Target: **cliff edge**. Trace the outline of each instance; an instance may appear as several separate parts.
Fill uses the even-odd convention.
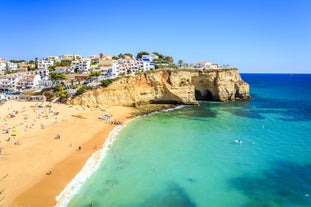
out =
[[[88,91],[72,99],[68,100],[67,104],[80,105],[91,108],[106,105],[118,105],[133,106],[137,104],[162,103],[187,104],[197,104],[198,100],[217,101],[240,100],[250,100],[249,89],[249,84],[242,80],[240,75],[237,69],[218,69],[212,70],[208,69],[204,70],[200,69],[177,69],[175,70],[156,70],[132,76],[123,77],[115,81],[105,88],[101,87]]]

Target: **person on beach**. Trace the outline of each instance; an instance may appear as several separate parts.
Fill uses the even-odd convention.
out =
[[[60,134],[58,132],[55,137],[55,139],[60,139]]]
[[[48,173],[46,174],[48,175],[52,175],[52,168],[50,168]]]

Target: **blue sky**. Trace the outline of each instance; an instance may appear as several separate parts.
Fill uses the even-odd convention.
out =
[[[200,61],[206,61],[237,66],[242,73],[311,73],[311,0],[305,0],[175,0],[160,0],[154,1],[146,0],[118,1],[104,0],[0,0],[0,18],[1,22],[0,39],[0,56],[9,59],[28,59],[40,58],[50,55],[58,55],[72,53],[80,54],[84,56],[101,53],[108,54],[116,54],[129,52],[135,54],[140,51],[157,52],[174,57],[175,62],[181,59],[185,62],[194,63]]]

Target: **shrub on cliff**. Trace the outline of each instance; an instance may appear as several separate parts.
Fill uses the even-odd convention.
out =
[[[106,87],[112,83],[113,82],[119,79],[120,78],[115,78],[113,79],[106,79],[101,81],[102,86]]]
[[[77,90],[76,95],[79,95],[84,93],[93,87],[85,85],[81,87]]]

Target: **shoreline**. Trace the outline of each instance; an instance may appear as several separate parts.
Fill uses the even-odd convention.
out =
[[[54,206],[56,203],[56,198],[82,169],[88,159],[103,146],[109,134],[116,126],[108,123],[104,120],[99,119],[98,116],[104,113],[103,110],[95,109],[84,109],[79,106],[72,106],[47,102],[43,103],[52,105],[52,109],[58,113],[56,117],[55,113],[47,112],[46,107],[38,108],[32,106],[38,104],[38,102],[8,102],[0,106],[0,118],[5,121],[1,127],[8,127],[9,130],[18,130],[18,135],[9,141],[6,134],[1,134],[0,141],[1,155],[6,155],[0,157],[0,164],[5,167],[0,168],[0,175],[2,179],[0,182],[0,190],[3,190],[0,195],[0,206]],[[106,106],[104,112],[114,115],[112,119],[125,123],[130,119],[134,110],[133,108],[120,106]],[[13,110],[19,111],[14,118],[7,119],[7,114]],[[54,138],[56,133],[62,136],[58,139]],[[30,126],[32,118],[34,121],[34,126]],[[52,174],[47,176],[49,169],[51,169]],[[46,111],[48,116],[44,116]],[[28,119],[25,120],[26,115]]]
[[[71,147],[74,136],[86,138],[77,141],[74,145],[74,150],[70,149],[70,153],[66,152],[61,148],[61,152],[53,152],[42,157],[39,152],[40,159],[34,159],[34,162],[41,167],[41,170],[31,170],[31,175],[28,175],[33,179],[27,182],[27,185],[15,185],[13,180],[7,183],[12,187],[10,196],[0,203],[0,205],[17,207],[22,206],[52,206],[59,205],[58,199],[61,195],[85,166],[89,160],[103,149],[109,138],[109,134],[119,127],[123,128],[128,122],[141,115],[152,114],[152,112],[170,110],[177,105],[172,105],[158,104],[160,105],[144,106],[136,108],[120,106],[107,106],[104,111],[113,115],[113,119],[121,121],[122,125],[112,125],[98,118],[99,115],[103,114],[103,110],[95,109],[86,109],[72,110],[79,115],[65,116],[63,122],[65,122],[62,127],[67,128],[67,134],[72,139],[65,140],[66,144],[65,150],[68,151],[68,144],[70,140],[70,147]],[[56,123],[50,123],[45,126],[50,129],[49,136],[54,136],[60,127],[52,125]],[[47,147],[51,140],[46,143],[41,143],[37,145],[30,144],[31,151],[39,147]],[[50,159],[51,154],[60,157],[50,160],[54,162],[48,166],[45,162],[43,165],[44,159]],[[16,172],[16,175],[21,181],[24,176],[23,168]],[[64,142],[63,137],[66,133],[62,131],[60,142]],[[81,125],[85,119],[89,120],[87,125]],[[61,105],[66,109],[73,106],[68,105]],[[31,104],[31,102],[16,102],[22,105],[26,103]],[[38,139],[39,134],[34,134],[33,138]],[[52,175],[47,175],[50,168]],[[76,150],[79,145],[82,150]],[[76,130],[78,133],[72,135]],[[80,108],[80,106],[74,106],[75,107]],[[24,160],[25,163],[30,163]],[[44,165],[44,172],[42,169]]]
[[[83,167],[79,173],[75,175],[75,176],[66,186],[60,193],[60,194],[56,196],[56,203],[55,207],[59,207],[66,206],[70,203],[71,199],[77,194],[84,183],[98,168],[101,163],[105,158],[111,146],[116,139],[116,137],[121,130],[133,119],[129,119],[125,124],[125,125],[120,126],[116,126],[112,131],[110,131],[109,135],[105,141],[105,142],[101,148],[92,154],[92,156],[88,159]]]
[[[125,128],[131,121],[142,116],[146,116],[163,111],[167,112],[179,109],[184,107],[184,105],[163,104],[159,104],[151,107],[147,105],[148,106],[144,108],[143,106],[138,107],[136,112],[131,113],[136,115],[129,119],[121,126],[117,126],[110,132],[103,145],[102,148],[92,154],[92,155],[87,161],[81,170],[66,186],[63,190],[56,198],[56,202],[55,207],[60,207],[67,206],[70,202],[73,197],[77,194],[81,187],[88,178],[97,170],[99,166],[106,156],[111,146],[116,139],[119,132]],[[87,172],[90,170],[92,172]]]

